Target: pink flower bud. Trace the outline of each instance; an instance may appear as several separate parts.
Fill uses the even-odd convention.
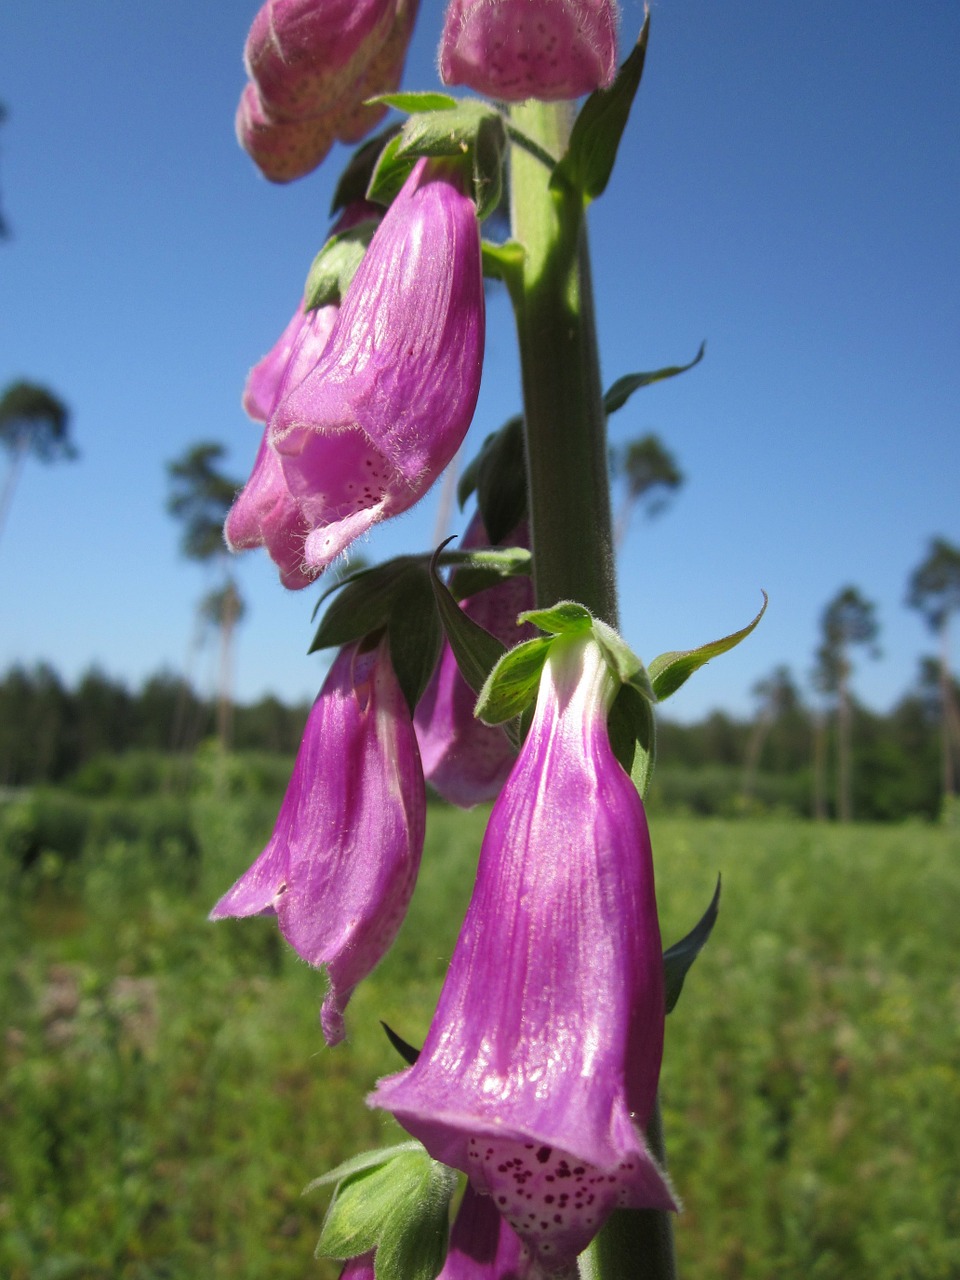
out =
[[[571,99],[611,84],[617,69],[617,12],[614,0],[451,0],[446,15],[439,53],[441,79],[448,84],[463,84],[490,97],[510,101]]]
[[[211,919],[275,913],[282,935],[305,961],[326,968],[329,985],[321,1015],[324,1036],[330,1045],[343,1039],[343,1011],[356,984],[374,968],[396,937],[412,893],[422,852],[425,821],[424,785],[411,718],[383,642],[368,652],[355,643],[341,650],[311,711],[291,779],[271,840],[256,861],[213,908]]]

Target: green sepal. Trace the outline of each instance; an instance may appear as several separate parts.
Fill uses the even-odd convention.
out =
[[[478,507],[489,539],[494,544],[501,542],[509,536],[527,515],[527,487],[522,416],[517,415],[508,420],[500,429],[486,438],[479,452],[462,473],[458,487],[458,500],[462,508],[472,492],[476,491]]]
[[[457,100],[451,108],[421,112],[410,116],[402,127],[399,144],[393,157],[397,161],[424,156],[454,158],[469,161],[473,192],[479,220],[483,220],[498,208],[502,194],[502,171],[507,142],[506,130],[501,114],[489,104],[478,99]]]
[[[753,620],[741,630],[692,650],[680,652],[668,652],[657,657],[650,664],[648,670],[654,692],[658,700],[662,701],[671,695],[684,684],[691,674],[704,665],[712,658],[732,649],[750,634],[756,628],[767,607],[768,597],[764,590],[762,608]]]
[[[645,796],[655,763],[656,741],[656,723],[651,700],[631,684],[623,684],[617,694],[608,714],[607,725],[611,746],[618,761],[631,778],[640,796]]]
[[[408,114],[434,112],[455,108],[458,104],[458,99],[436,91],[411,91],[379,95],[367,100],[368,104],[380,103]]]
[[[430,579],[440,620],[462,676],[475,692],[479,692],[507,651],[500,640],[466,615],[436,571],[436,564],[439,558],[439,549],[431,565]]]
[[[664,954],[665,1000],[665,1012],[669,1014],[675,1008],[680,996],[686,975],[710,935],[718,915],[722,878],[718,875],[717,885],[710,903],[701,919],[687,935],[669,948]]]
[[[532,555],[528,549],[521,547],[511,547],[486,550],[475,550],[465,554],[464,563],[453,572],[449,586],[453,596],[459,601],[474,595],[478,592],[521,574],[530,575],[532,571]]]
[[[627,645],[616,631],[607,624],[598,619],[593,621],[592,627],[594,636],[602,651],[608,666],[621,684],[632,686],[640,695],[654,702],[655,697],[649,676],[642,661]]]
[[[399,192],[416,163],[417,156],[398,156],[401,136],[399,132],[389,140],[380,153],[372,173],[366,193],[366,198],[386,205],[390,204]]]
[[[348,205],[367,198],[367,192],[381,153],[387,144],[398,135],[401,127],[399,123],[394,123],[367,141],[355,151],[343,172],[336,187],[331,207],[331,217]]]
[[[603,396],[604,410],[608,416],[622,407],[636,390],[683,373],[697,365],[704,357],[706,344],[703,342],[694,358],[688,364],[677,366],[670,366],[654,371],[625,375],[614,382]]]
[[[551,190],[559,190],[566,186],[581,193],[585,201],[595,199],[605,190],[613,169],[620,140],[627,123],[631,107],[642,77],[649,30],[649,14],[648,10],[637,44],[621,67],[609,88],[597,90],[587,98],[573,125],[567,151],[555,168],[550,180]]]
[[[382,1166],[399,1155],[409,1152],[423,1151],[422,1144],[415,1140],[411,1139],[402,1143],[387,1147],[366,1151],[350,1158],[308,1183],[301,1194],[305,1195],[319,1188],[336,1184],[356,1175]]]
[[[377,1280],[435,1280],[444,1263],[447,1246],[449,1206],[457,1181],[454,1171],[431,1159],[419,1144],[404,1144],[385,1160],[352,1172],[340,1181],[326,1216],[315,1255],[347,1260],[375,1249],[374,1272]]]
[[[554,640],[554,636],[542,636],[526,641],[507,651],[492,670],[480,691],[474,714],[487,724],[503,724],[519,715],[536,699],[542,670]]]
[[[330,237],[316,256],[308,274],[304,295],[304,310],[309,311],[328,304],[339,305],[363,257],[378,224],[376,219],[371,218],[360,223],[339,234]]]
[[[588,631],[594,626],[594,619],[588,608],[573,601],[562,601],[549,608],[530,610],[519,615],[519,622],[529,622],[551,635],[572,634],[580,634]]]

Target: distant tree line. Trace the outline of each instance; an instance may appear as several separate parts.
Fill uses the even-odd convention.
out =
[[[217,704],[200,696],[186,680],[167,672],[151,676],[137,691],[93,668],[72,688],[67,687],[53,668],[43,663],[30,668],[13,666],[0,679],[0,788],[64,782],[96,757],[139,750],[167,753],[192,751],[201,741],[216,734]],[[235,707],[233,733],[235,748],[293,756],[299,744],[309,705],[288,706],[269,695],[252,704]]]
[[[940,673],[936,660],[924,659],[916,683],[887,715],[872,712],[850,698],[849,725],[828,720],[804,701],[788,669],[780,667],[756,685],[757,715],[743,720],[718,710],[691,726],[661,720],[658,733],[659,761],[650,798],[654,810],[730,815],[767,812],[836,818],[843,814],[835,767],[839,751],[850,750],[851,805],[857,820],[891,821],[913,816],[936,820],[942,804]],[[0,678],[0,788],[67,782],[93,761],[128,752],[186,753],[217,732],[217,700],[203,699],[187,681],[168,673],[156,674],[135,691],[93,668],[70,689],[49,665],[12,668]],[[292,757],[299,744],[309,705],[289,706],[270,696],[234,709],[234,749]]]

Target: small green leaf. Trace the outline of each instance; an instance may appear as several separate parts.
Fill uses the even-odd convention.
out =
[[[402,594],[411,575],[422,568],[422,562],[411,556],[403,556],[355,574],[332,587],[321,597],[321,601],[334,591],[339,592],[326,612],[308,652],[349,643],[385,626],[389,620],[394,598]]]
[[[326,1215],[316,1254],[345,1261],[376,1248],[375,1273],[379,1280],[434,1280],[443,1266],[446,1251],[449,1205],[457,1181],[454,1171],[432,1160],[418,1143],[410,1148],[406,1144],[387,1161],[349,1174],[339,1185]]]
[[[458,500],[462,508],[474,489],[477,494],[477,502],[487,535],[494,544],[502,542],[514,531],[527,513],[527,491],[523,421],[519,414],[508,420],[498,431],[487,436],[479,452],[463,471],[458,488]]]
[[[401,127],[399,123],[393,123],[359,147],[354,153],[343,172],[336,187],[331,208],[331,216],[348,205],[365,199],[371,179],[381,153],[389,141],[397,136]]]
[[[768,597],[764,590],[762,608],[753,620],[743,629],[693,650],[661,654],[651,662],[648,670],[655,695],[660,702],[670,696],[685,683],[689,676],[712,658],[732,649],[750,634],[759,623],[767,607]]]
[[[485,277],[502,280],[513,293],[514,289],[522,287],[522,274],[526,254],[522,245],[518,241],[508,240],[501,245],[484,239],[481,244],[483,273]]]
[[[490,673],[479,694],[475,715],[488,724],[502,724],[520,714],[536,699],[542,669],[554,640],[550,635],[523,642],[506,652]]]
[[[433,91],[412,91],[380,95],[367,100],[368,103],[381,103],[408,114],[433,112],[455,108],[458,104],[458,100],[448,95]]]
[[[409,1141],[389,1147],[367,1151],[350,1158],[333,1169],[312,1180],[303,1190],[304,1195],[320,1187],[333,1185],[357,1174],[380,1166],[402,1153],[422,1150],[422,1144],[414,1140]]]
[[[655,371],[625,375],[614,382],[604,395],[604,411],[609,415],[620,409],[636,390],[683,373],[697,365],[705,356],[705,341],[700,347],[696,356],[686,365],[664,367]]]
[[[593,616],[584,606],[572,601],[562,601],[549,608],[527,611],[518,616],[521,622],[528,622],[553,635],[583,633],[590,630],[594,622]]]
[[[670,1013],[675,1007],[679,999],[686,975],[710,935],[718,915],[722,879],[718,876],[715,892],[706,911],[700,920],[687,935],[668,949],[664,954],[666,1013]]]
[[[506,136],[502,118],[497,110],[489,104],[477,99],[468,98],[456,101],[453,108],[411,115],[402,127],[398,154],[402,156],[458,157],[472,154],[476,148],[479,133],[486,128],[488,144],[495,137],[499,137],[501,156],[506,144]]]
[[[646,792],[655,762],[656,729],[653,708],[650,699],[630,684],[623,684],[619,691],[608,714],[608,731],[615,756],[625,771],[629,773],[639,794],[643,797]]]
[[[567,151],[556,167],[550,181],[551,188],[557,190],[566,185],[581,193],[586,200],[596,199],[605,189],[614,166],[620,139],[626,126],[632,104],[642,77],[649,30],[649,14],[648,10],[637,44],[619,70],[610,88],[598,90],[588,97],[574,123]]]
[[[361,262],[378,224],[375,219],[368,219],[329,239],[316,256],[309,271],[304,294],[304,309],[309,311],[328,304],[339,304]]]
[[[450,590],[456,600],[460,601],[490,587],[521,574],[530,575],[532,571],[532,557],[530,551],[522,546],[484,551],[477,550],[467,554],[462,564],[455,569],[450,581]]]
[[[441,622],[461,674],[475,693],[479,692],[484,686],[490,674],[506,651],[502,642],[465,614],[436,572],[436,554],[431,567],[431,582]]]
[[[404,575],[402,589],[393,594],[387,625],[392,665],[412,716],[430,678],[439,656],[443,633],[435,602],[430,571],[424,563],[418,562]]]
[[[398,132],[386,145],[381,152],[371,176],[366,194],[366,199],[389,205],[398,194],[417,161],[416,155],[399,155],[401,136]]]
[[[418,1059],[421,1052],[397,1034],[385,1021],[381,1020],[381,1025],[391,1045],[408,1065],[413,1065]]]

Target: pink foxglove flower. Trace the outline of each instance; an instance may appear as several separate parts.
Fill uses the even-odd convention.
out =
[[[444,161],[419,160],[384,217],[344,297],[326,348],[315,368],[291,391],[283,394],[270,423],[270,441],[281,457],[285,481],[311,529],[304,542],[304,572],[317,576],[355,539],[378,522],[409,508],[425,493],[458,449],[472,418],[479,390],[484,340],[484,303],[479,232],[473,200],[463,192],[457,172]]]
[[[488,1193],[543,1272],[563,1275],[616,1206],[675,1209],[670,1187],[649,1152],[642,1132],[652,1115],[661,1059],[664,1021],[663,969],[649,837],[641,799],[611,751],[605,717],[617,687],[594,640],[564,636],[554,642],[544,669],[533,723],[516,764],[493,810],[482,847],[474,892],[424,1048],[414,1066],[381,1082],[370,1101],[392,1112],[435,1158],[465,1171],[476,1189]]]
[[[437,1280],[520,1280],[522,1245],[520,1239],[500,1215],[490,1197],[479,1195],[468,1183],[452,1227],[448,1254]]]
[[[303,547],[309,528],[284,476],[280,458],[272,447],[265,430],[250,477],[228,513],[224,531],[228,546],[235,551],[264,546],[279,569],[282,583],[291,590],[308,586],[316,575],[303,571]],[[267,421],[284,389],[295,386],[316,364],[326,345],[338,310],[332,304],[304,314],[302,304],[272,350],[254,367],[248,378],[243,403],[250,416]]]
[[[316,966],[325,966],[330,986],[320,1014],[325,1037],[330,1045],[344,1038],[343,1011],[356,984],[374,968],[394,940],[412,894],[422,851],[425,821],[424,784],[409,711],[392,668],[385,639],[368,651],[355,643],[340,650],[310,714],[294,770],[271,840],[256,861],[212,909],[211,919],[276,913],[281,933],[302,958]]]
[[[418,705],[414,719],[425,777],[444,799],[465,809],[496,797],[512,767],[517,754],[502,726],[487,726],[473,714],[476,696],[459,671],[450,643],[445,642],[435,671]],[[517,615],[533,607],[533,581],[523,574],[490,587],[463,601],[460,607],[466,615],[510,647],[532,637],[534,630],[529,624],[517,626]],[[475,514],[461,543],[464,550],[490,545],[480,514]],[[503,544],[511,546],[530,546],[526,521]]]
[[[451,0],[446,13],[439,55],[441,79],[448,84],[462,84],[491,97],[507,101],[571,99],[611,84],[617,69],[617,12],[614,0]]]
[[[268,179],[287,182],[312,170],[323,160],[335,140],[357,142],[381,120],[387,109],[382,105],[364,106],[365,99],[394,90],[398,86],[417,8],[417,0],[267,0],[254,19],[245,48],[245,62],[250,80],[242,94],[236,121],[238,138]]]

